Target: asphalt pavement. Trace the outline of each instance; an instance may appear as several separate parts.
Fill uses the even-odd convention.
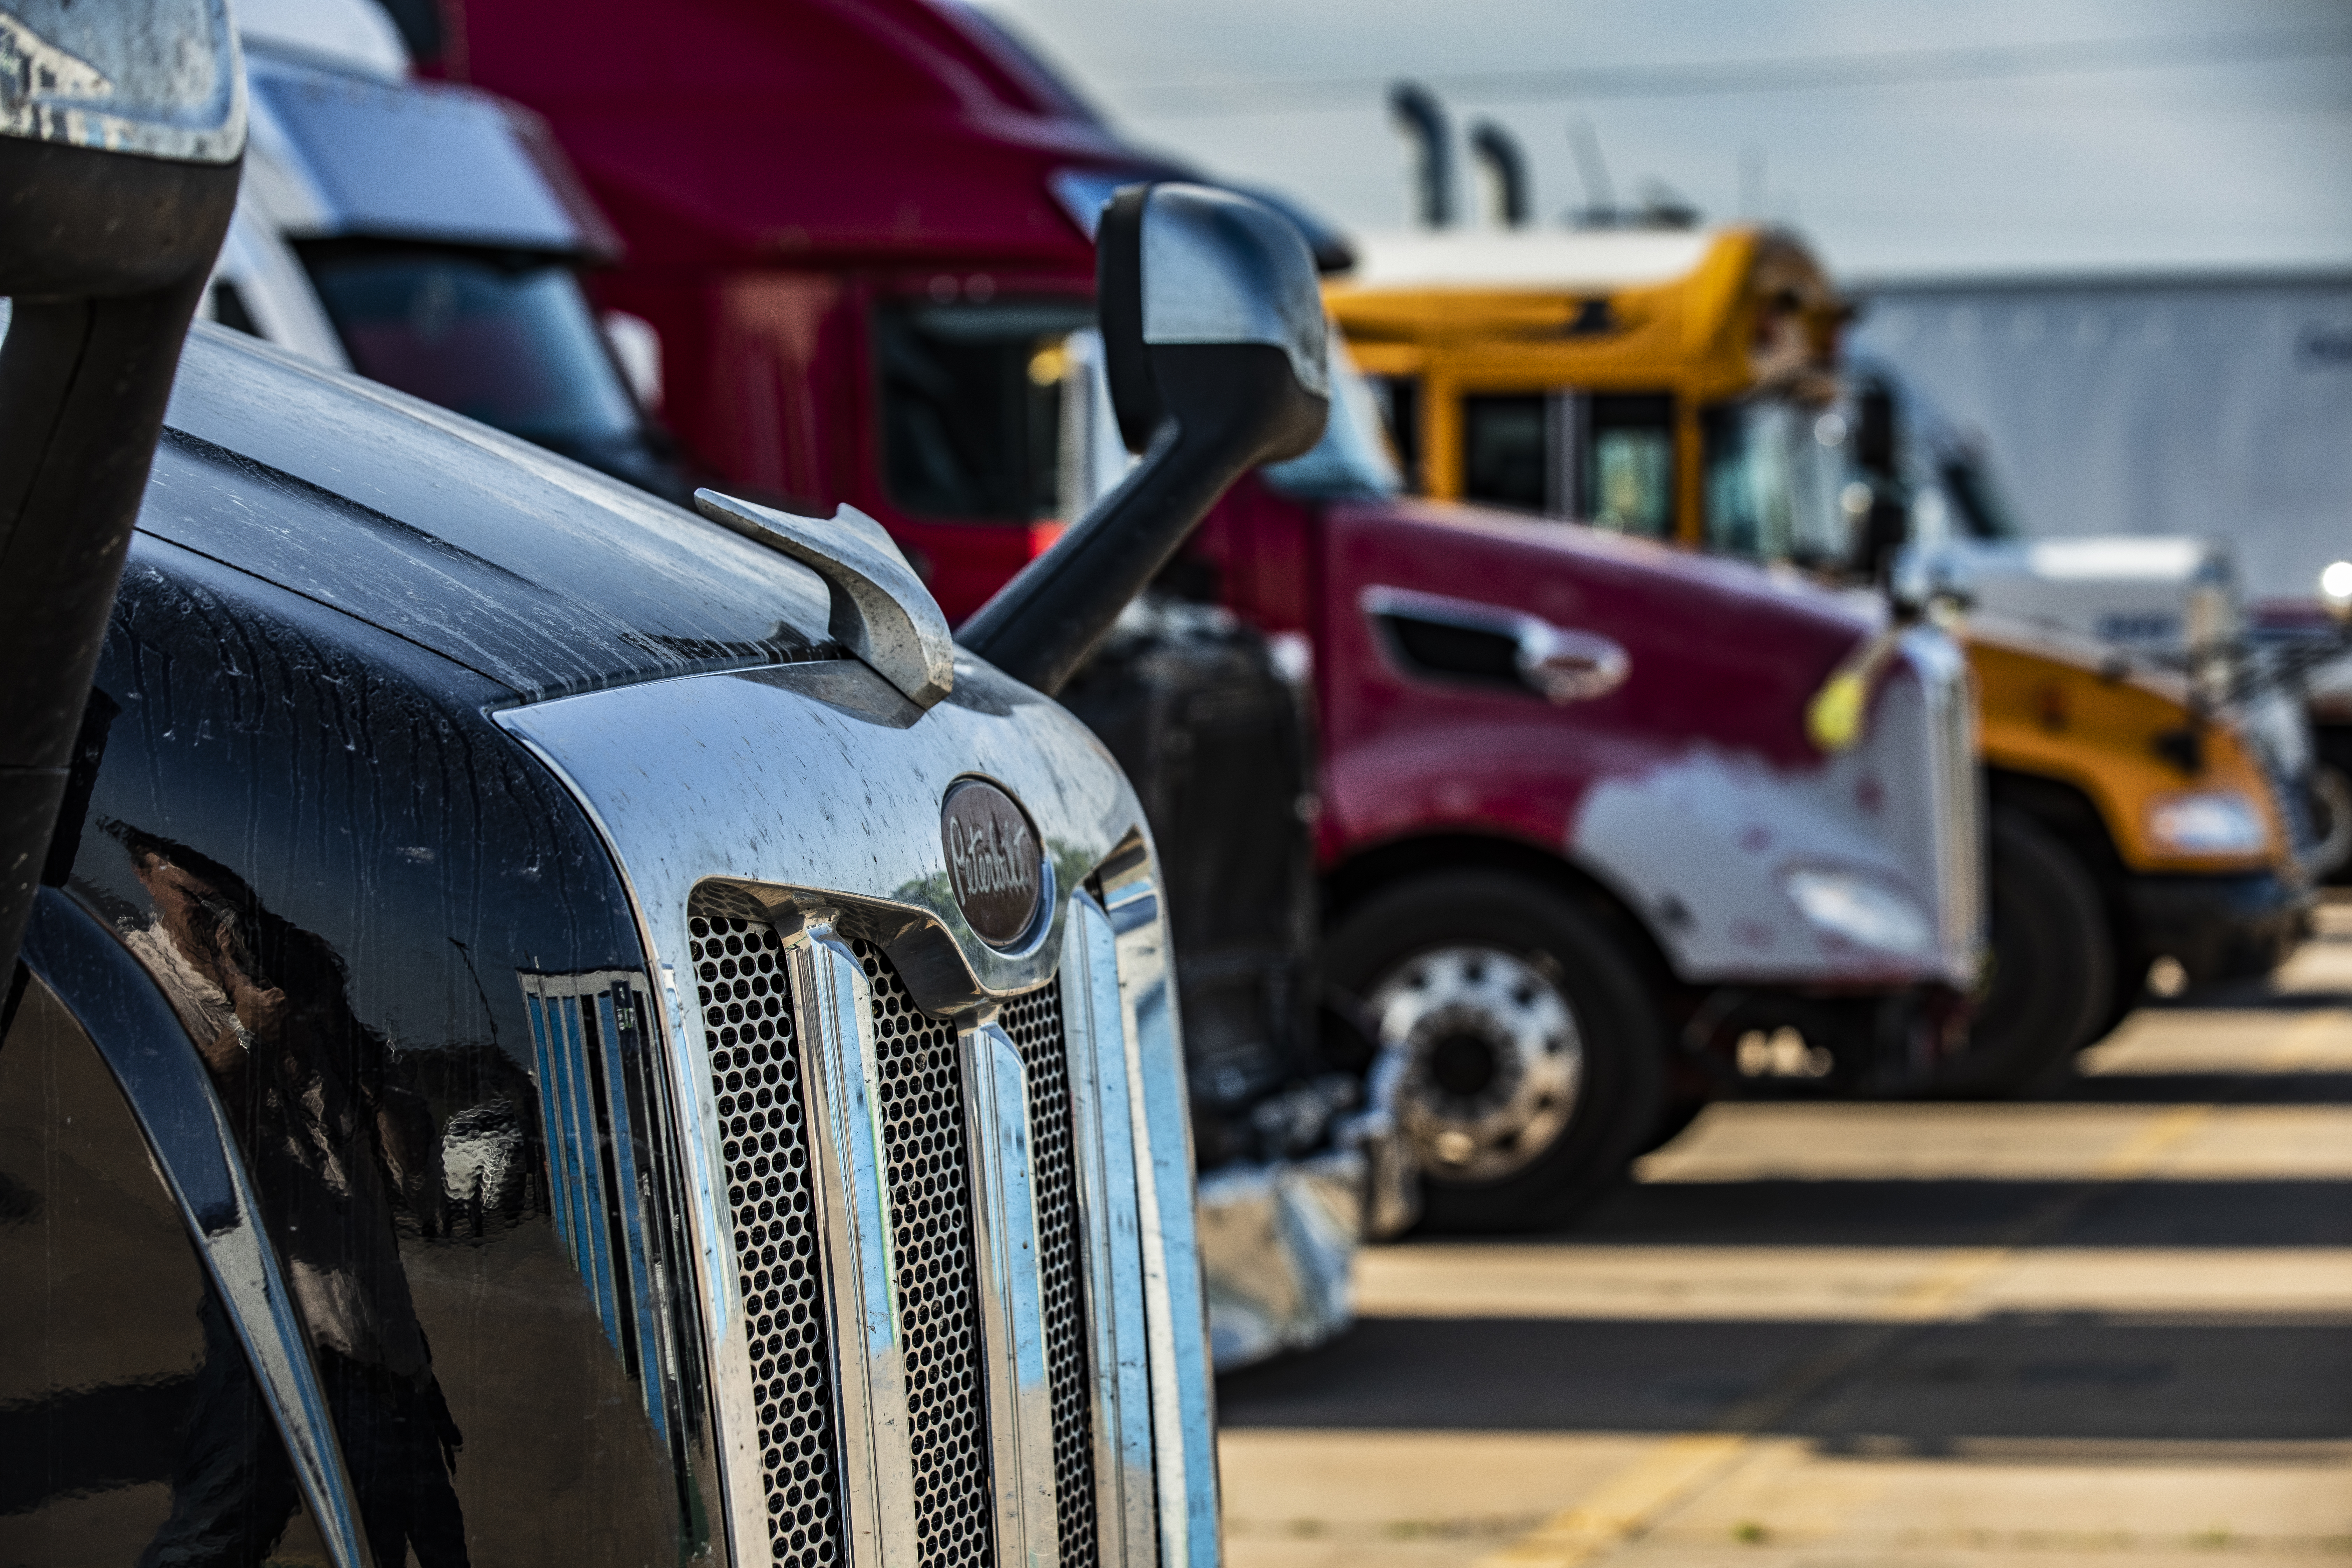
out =
[[[2352,904],[2323,910],[2320,933],[2267,985],[2146,1007],[2082,1060],[2082,1077],[2063,1092],[2028,1102],[1720,1105],[1641,1167],[1638,1183],[1559,1234],[1505,1242],[1416,1242],[1367,1252],[1359,1269],[1360,1325],[1323,1351],[1224,1378],[1220,1388],[1228,1561],[1236,1568],[1621,1563],[1654,1568],[1991,1568],[1998,1565],[2352,1564]]]

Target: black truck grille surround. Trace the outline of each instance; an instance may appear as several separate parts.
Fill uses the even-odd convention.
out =
[[[1060,1560],[1066,1568],[1090,1568],[1098,1559],[1087,1331],[1081,1279],[1081,1243],[1068,1071],[1063,1028],[1060,978],[1004,1008],[1000,1020],[1023,1058],[1028,1093],[1034,1191],[1054,1419],[1054,1444]]]
[[[903,1325],[920,1562],[928,1568],[992,1563],[982,1345],[974,1248],[965,1108],[955,1028],[918,1010],[880,950],[862,939],[851,944],[869,977],[879,1071],[883,1140],[893,1221],[896,1275]]]
[[[772,926],[737,919],[696,917],[690,922],[692,957],[708,1037],[714,1101],[725,1132],[722,1146],[754,1393],[773,1563],[792,1568],[818,1568],[842,1560],[835,1476],[838,1454],[828,1376],[831,1362],[819,1297],[817,1240],[800,1077],[783,960]]]

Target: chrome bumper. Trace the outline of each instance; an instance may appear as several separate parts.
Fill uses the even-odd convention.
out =
[[[1352,1269],[1361,1243],[1399,1236],[1420,1216],[1418,1171],[1406,1142],[1386,1113],[1375,1110],[1338,1124],[1329,1151],[1298,1160],[1227,1165],[1201,1176],[1198,1223],[1213,1364],[1220,1373],[1249,1366],[1283,1353],[1311,1349],[1338,1336],[1354,1321]]]

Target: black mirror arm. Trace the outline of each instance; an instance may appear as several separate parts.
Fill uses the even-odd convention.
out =
[[[1173,556],[1218,494],[1242,469],[1219,477],[1192,460],[1176,421],[1163,419],[1140,461],[1048,551],[1029,563],[959,629],[960,645],[1046,695],[1055,695],[1087,660],[1119,611]]]
[[[235,206],[239,164],[189,165],[41,142],[0,139],[0,178],[14,248],[0,253],[0,278],[15,299],[0,355],[0,975],[10,973],[66,786],[70,759],[170,395],[183,342]]]
[[[1324,404],[1300,396],[1287,356],[1269,344],[1160,345],[1150,351],[1171,405],[1216,410],[1181,422],[1172,414],[1161,416],[1138,465],[1050,550],[1029,564],[962,626],[957,639],[965,648],[1039,691],[1053,696],[1086,663],[1128,603],[1166,566],[1221,496],[1242,474],[1276,455],[1303,449],[1319,429]],[[1300,405],[1312,402],[1311,427],[1301,427]]]

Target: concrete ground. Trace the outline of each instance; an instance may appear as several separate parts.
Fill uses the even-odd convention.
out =
[[[1642,1166],[1640,1183],[1560,1235],[1497,1243],[1419,1242],[1367,1253],[1360,1268],[1360,1327],[1325,1351],[1227,1378],[1220,1388],[1228,1559],[1236,1568],[1621,1563],[1655,1568],[2063,1565],[2352,1564],[2352,906],[2324,910],[2321,933],[2267,989],[2218,1003],[2148,1006],[2084,1059],[2080,1082],[2035,1103],[1720,1106]]]

